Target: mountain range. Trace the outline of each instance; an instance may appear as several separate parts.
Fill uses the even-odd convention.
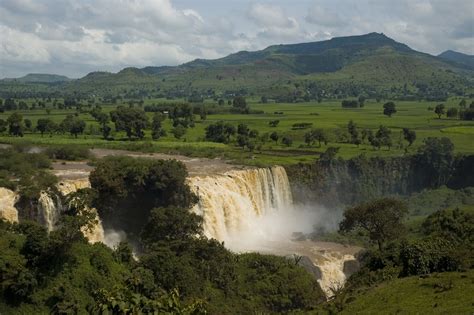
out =
[[[419,52],[380,33],[371,33],[363,35],[333,38],[325,41],[296,44],[270,46],[260,51],[241,51],[215,60],[199,59],[177,66],[151,66],[143,68],[126,68],[117,73],[93,72],[80,79],[71,80],[63,76],[38,74],[31,74],[18,79],[0,80],[0,93],[4,94],[9,86],[12,91],[12,85],[36,84],[43,83],[45,89],[101,94],[105,91],[109,92],[136,90],[178,94],[188,94],[212,89],[214,93],[222,93],[226,91],[243,91],[247,93],[273,94],[290,93],[300,86],[318,86],[320,90],[343,90],[345,94],[368,92],[386,93],[395,90],[410,94],[429,91],[431,93],[441,90],[456,94],[466,93],[472,90],[474,75],[474,57],[452,51],[447,51],[437,56]]]

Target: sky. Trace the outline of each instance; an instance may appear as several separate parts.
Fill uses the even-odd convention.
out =
[[[116,72],[125,67],[131,66],[142,67],[147,66],[176,65],[199,58],[214,59],[242,50],[258,50],[274,44],[296,43],[324,40],[340,36],[358,35],[373,32],[382,33],[417,50],[437,55],[449,49],[474,55],[474,0],[293,0],[261,1],[231,0],[0,0],[0,78],[22,76],[28,73],[54,73],[76,78],[81,77],[92,71],[107,71]]]

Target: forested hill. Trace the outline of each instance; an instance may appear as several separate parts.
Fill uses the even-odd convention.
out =
[[[460,62],[419,52],[382,34],[372,33],[364,35],[334,38],[326,41],[286,45],[275,45],[255,52],[241,51],[222,58],[213,60],[197,59],[179,66],[171,67],[167,66],[138,68],[126,68],[117,73],[93,72],[80,79],[56,84],[44,85],[38,90],[44,92],[93,94],[98,95],[124,93],[139,89],[141,96],[185,97],[195,94],[212,97],[216,95],[231,94],[264,94],[271,97],[297,97],[324,98],[365,95],[370,96],[428,98],[437,99],[452,95],[467,95],[473,91],[474,71]],[[25,83],[19,80],[13,82],[2,80],[0,84],[0,96],[11,97],[28,83],[31,94],[31,82]],[[441,96],[439,90],[445,91]]]
[[[450,50],[448,50],[437,56],[443,59],[455,62],[460,65],[466,66],[467,67],[472,70],[474,70],[474,56],[472,55],[465,54],[458,52]]]

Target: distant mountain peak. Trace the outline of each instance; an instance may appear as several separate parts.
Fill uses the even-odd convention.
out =
[[[38,73],[30,73],[26,75],[15,80],[22,82],[29,83],[53,83],[70,81],[71,79],[65,76],[61,75],[52,74]]]
[[[447,50],[437,56],[440,58],[468,68],[469,69],[474,70],[474,55],[465,54],[463,53],[452,50]]]

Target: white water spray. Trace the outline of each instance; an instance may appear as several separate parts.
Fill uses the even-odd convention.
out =
[[[336,220],[323,210],[318,211],[313,207],[294,206],[292,199],[291,190],[286,172],[283,167],[276,166],[271,168],[267,168],[232,171],[219,175],[199,176],[189,178],[190,187],[199,196],[199,203],[191,210],[202,216],[204,221],[204,232],[206,236],[224,242],[226,247],[237,252],[255,251],[285,255],[297,254],[309,256],[315,265],[319,267],[322,273],[322,277],[319,281],[322,288],[329,298],[332,294],[331,288],[339,288],[344,284],[346,277],[343,271],[344,261],[353,260],[354,256],[334,252],[322,251],[312,242],[295,242],[291,240],[294,233],[299,232],[304,234],[312,232],[315,224],[319,221],[326,220],[325,225],[334,225]]]

